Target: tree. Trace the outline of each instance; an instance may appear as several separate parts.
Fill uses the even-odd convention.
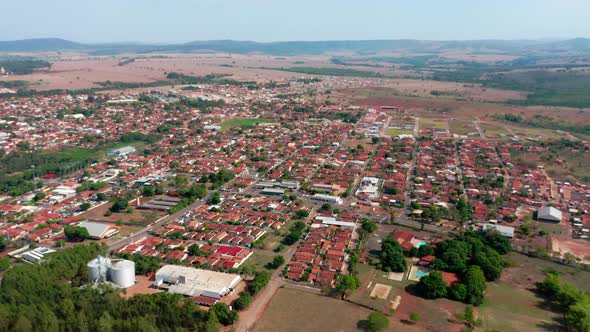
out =
[[[249,292],[244,292],[239,298],[234,301],[234,308],[237,310],[243,310],[247,308],[253,299]]]
[[[237,312],[232,310],[224,303],[219,302],[212,305],[210,309],[215,315],[221,324],[225,326],[231,325],[237,321],[239,317]]]
[[[41,192],[37,192],[34,197],[33,200],[36,202],[45,198],[46,197],[45,193]]]
[[[445,282],[442,277],[442,273],[438,271],[434,271],[421,278],[419,282],[416,287],[417,290],[420,295],[428,299],[434,299],[444,297],[447,295],[447,286]]]
[[[380,261],[380,265],[383,270],[387,272],[391,271],[398,272],[404,272],[407,268],[407,263],[403,255],[403,253],[400,243],[390,237],[386,237],[383,241],[381,246]]]
[[[466,271],[463,280],[463,284],[465,285],[467,292],[465,299],[465,303],[476,305],[480,305],[483,301],[484,296],[483,293],[487,287],[485,277],[482,270],[479,266],[470,266]]]
[[[555,300],[560,292],[561,290],[561,279],[559,275],[555,273],[548,273],[543,281],[536,284],[536,286],[540,293],[546,297],[551,300]]]
[[[113,203],[113,204],[109,210],[114,213],[115,213],[126,210],[128,207],[128,202],[126,199],[122,198],[116,198]]]
[[[104,201],[108,200],[108,196],[106,194],[102,193],[97,193],[96,196],[96,200],[99,201]]]
[[[192,244],[187,248],[189,256],[200,256],[201,254],[200,248],[199,248],[198,244]]]
[[[417,256],[421,258],[422,257],[428,256],[430,255],[434,255],[434,250],[428,245],[421,245],[418,249]]]
[[[86,211],[91,207],[93,206],[90,203],[86,202],[85,202],[80,205],[80,210],[85,211]]]
[[[497,280],[501,274],[505,264],[503,260],[497,252],[493,249],[489,247],[484,247],[483,250],[479,250],[475,251],[472,261],[472,264],[480,266],[486,278],[486,280],[491,281]]]
[[[372,312],[368,315],[367,322],[367,330],[374,332],[384,330],[388,327],[389,323],[387,316],[384,313],[380,312]]]
[[[90,236],[87,229],[83,227],[67,225],[64,228],[64,232],[68,241],[73,242],[79,242],[84,241],[84,240],[89,238]]]
[[[376,231],[378,227],[376,223],[366,220],[368,221],[363,222],[362,227],[363,231],[364,230],[370,234]]]
[[[309,215],[309,211],[301,209],[302,210],[298,210],[295,214],[295,218],[298,219],[304,219],[308,217]]]
[[[8,257],[2,257],[4,258],[0,258],[0,272],[8,270],[8,269],[10,266],[10,258]]]
[[[275,255],[273,258],[272,262],[270,262],[267,264],[269,268],[274,269],[276,269],[283,265],[285,261],[284,257],[281,255]]]
[[[360,281],[359,280],[356,276],[352,275],[340,275],[337,280],[336,285],[336,289],[341,293],[346,293],[349,291],[357,290],[360,285]]]
[[[577,332],[586,332],[590,331],[590,299],[585,295],[584,299],[571,306],[566,314],[566,319],[568,326],[572,331]]]
[[[150,186],[144,186],[142,195],[147,197],[154,196],[155,194],[155,192],[154,187]]]
[[[418,313],[414,312],[411,312],[409,315],[409,320],[413,323],[415,324],[416,323],[419,321],[420,321],[421,317]]]
[[[467,295],[467,290],[465,285],[463,284],[456,284],[452,286],[447,288],[447,296],[452,300],[463,302],[465,299]]]
[[[565,308],[567,308],[579,302],[582,298],[582,293],[575,285],[568,283],[563,283],[560,290],[557,296],[557,300],[559,304]]]
[[[332,206],[330,204],[326,203],[325,203],[319,208],[322,210],[326,211],[330,211],[332,210]]]
[[[215,205],[220,204],[221,202],[221,196],[220,192],[216,191],[216,193],[215,191],[209,200],[208,199],[208,204]]]

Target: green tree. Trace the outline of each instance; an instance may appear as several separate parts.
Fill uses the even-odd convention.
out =
[[[543,281],[536,284],[536,286],[540,293],[551,300],[555,300],[560,292],[561,290],[561,279],[559,275],[554,273],[548,273]]]
[[[456,284],[452,286],[447,288],[447,296],[452,300],[463,302],[465,301],[467,294],[467,289],[465,285],[463,284]]]
[[[389,322],[387,317],[384,313],[380,312],[372,312],[368,315],[367,322],[367,330],[374,332],[384,330],[389,326]]]
[[[221,324],[225,326],[231,325],[238,320],[238,313],[232,310],[224,303],[219,302],[215,304],[209,310],[216,314],[215,315]]]
[[[84,240],[89,238],[90,236],[87,229],[83,227],[67,225],[64,228],[64,232],[68,241],[75,242],[79,242],[84,241]]]
[[[416,287],[419,294],[428,299],[432,299],[444,297],[447,295],[447,286],[445,282],[442,277],[442,273],[438,271],[432,271],[427,275],[421,278]]]
[[[472,264],[480,266],[486,278],[486,280],[491,281],[497,280],[500,276],[505,265],[504,261],[498,253],[493,249],[489,247],[484,247],[483,250],[477,250],[474,254],[472,260]]]
[[[341,293],[345,293],[358,289],[360,285],[360,281],[359,280],[356,276],[352,275],[348,274],[350,275],[340,275],[337,280],[336,285],[336,289]]]
[[[86,202],[85,202],[80,205],[80,210],[85,211],[86,211],[93,206],[90,203]]]
[[[153,196],[155,195],[155,191],[154,187],[150,186],[144,186],[143,189],[142,195],[148,197]]]
[[[383,241],[381,246],[380,261],[381,268],[385,271],[404,272],[407,268],[407,263],[403,255],[403,251],[400,244],[395,240],[390,237],[386,237]]]
[[[200,248],[199,248],[198,244],[192,244],[187,248],[189,256],[200,256],[201,254]]]
[[[234,301],[234,306],[236,310],[243,310],[247,308],[252,301],[252,297],[249,292],[244,292],[239,298]]]
[[[575,332],[586,332],[590,331],[590,299],[585,295],[584,299],[570,306],[566,314],[566,318],[567,324],[570,329]]]
[[[480,305],[483,301],[484,296],[483,294],[486,288],[486,280],[482,270],[479,266],[470,266],[466,271],[463,278],[463,283],[466,287],[467,293],[465,300],[466,303],[476,305]]]
[[[376,231],[378,227],[376,223],[366,220],[368,221],[363,222],[362,227],[363,231],[364,230],[370,234]]]
[[[8,257],[2,257],[4,258],[0,258],[0,272],[8,270],[10,266],[10,258]]]

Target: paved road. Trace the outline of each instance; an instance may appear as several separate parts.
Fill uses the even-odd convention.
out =
[[[180,210],[173,214],[167,216],[160,219],[154,223],[149,225],[143,229],[136,233],[134,233],[128,237],[118,240],[108,244],[109,250],[115,250],[122,247],[134,242],[138,241],[144,237],[146,237],[150,231],[155,230],[166,224],[170,222],[178,219],[185,215],[193,210],[198,208],[205,204],[209,198],[213,195],[215,191],[210,191],[207,196],[202,199],[197,200],[190,205]],[[224,185],[218,190],[222,190],[233,183],[238,177],[238,176],[232,180]]]

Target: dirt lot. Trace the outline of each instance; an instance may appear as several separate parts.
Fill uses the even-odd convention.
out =
[[[314,331],[346,332],[351,331],[359,331],[356,327],[359,320],[366,320],[370,310],[339,300],[292,289],[280,288],[277,292],[262,317],[257,323],[254,329],[255,332],[270,332],[281,331],[285,332]],[[388,331],[424,331],[412,326],[404,325],[390,318],[390,325]]]
[[[107,203],[90,210],[79,216],[82,218],[99,221],[115,223],[120,219],[124,224],[139,225],[146,225],[166,215],[164,212],[158,211],[137,209],[132,205],[133,213],[114,213],[110,216],[105,216],[106,213],[112,205],[112,203]]]

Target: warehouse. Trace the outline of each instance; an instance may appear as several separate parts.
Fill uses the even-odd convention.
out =
[[[165,265],[155,274],[155,286],[164,289],[168,289],[169,292],[192,297],[201,296],[218,299],[230,293],[239,284],[242,279],[239,275],[217,272],[174,265]]]
[[[88,232],[91,239],[102,239],[111,237],[119,232],[120,227],[115,225],[104,223],[95,222],[89,221],[84,221],[79,223],[79,227],[86,228]]]
[[[559,210],[553,207],[549,206],[542,208],[538,210],[537,215],[537,219],[543,221],[557,222],[558,223],[561,221],[562,217],[562,212]]]
[[[341,204],[344,202],[343,201],[340,197],[327,195],[320,194],[316,194],[312,196],[312,199],[318,201],[333,204]]]

